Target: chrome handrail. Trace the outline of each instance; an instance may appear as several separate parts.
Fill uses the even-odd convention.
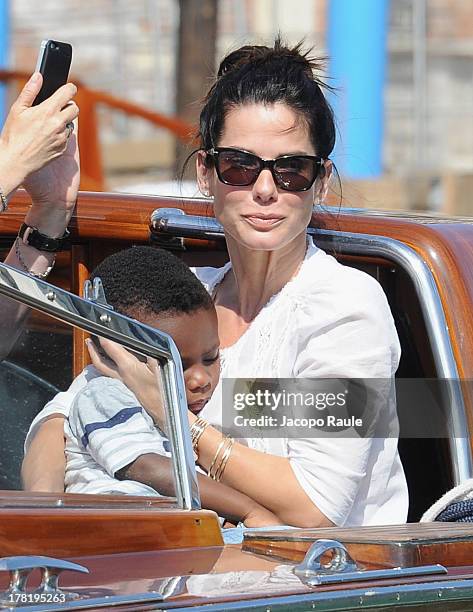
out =
[[[428,265],[414,249],[397,240],[383,236],[308,228],[308,234],[312,236],[317,246],[325,250],[334,250],[340,254],[382,257],[399,265],[408,275],[413,282],[423,313],[427,331],[431,337],[435,337],[437,341],[432,344],[433,356],[439,378],[449,379],[450,402],[452,409],[452,417],[449,434],[449,445],[452,458],[453,480],[456,485],[473,476],[473,467],[465,407],[457,367],[448,333],[448,327],[436,282]],[[160,208],[151,214],[151,229],[155,232],[175,236],[191,238],[224,239],[224,230],[220,223],[213,218],[200,216],[182,215],[182,211],[172,216],[168,211],[163,219],[160,215]]]
[[[155,358],[160,362],[163,380],[164,402],[168,425],[168,435],[173,458],[172,462],[175,476],[177,503],[181,509],[200,509],[200,500],[187,415],[187,405],[182,366],[179,353],[171,337],[165,333],[124,316],[96,303],[85,300],[73,294],[4,264],[0,264],[0,294],[13,299],[32,308],[86,331],[118,342],[128,348]]]

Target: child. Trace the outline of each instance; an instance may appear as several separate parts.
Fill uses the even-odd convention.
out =
[[[169,455],[169,443],[156,429],[151,418],[139,404],[137,399],[121,381],[99,375],[88,382],[76,398],[65,426],[67,464],[65,482],[67,492],[149,495],[174,495],[174,483]],[[104,260],[94,271],[91,278],[100,277],[107,301],[114,310],[167,333],[172,336],[181,355],[188,407],[193,413],[198,413],[210,398],[220,375],[218,330],[215,307],[205,288],[184,263],[169,252],[149,247],[135,247],[115,254]],[[270,512],[246,496],[200,473],[198,477],[203,507],[211,509],[232,522],[244,521],[247,526],[278,524],[277,518]]]

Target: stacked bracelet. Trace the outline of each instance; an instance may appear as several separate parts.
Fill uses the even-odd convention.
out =
[[[219,445],[208,470],[208,476],[217,482],[221,480],[232,451],[234,440],[229,437],[223,437]],[[198,417],[191,427],[190,431],[195,460],[198,461],[198,447],[199,441],[205,430],[210,424],[202,418]]]
[[[191,427],[190,431],[193,450],[196,456],[196,461],[198,457],[198,444],[201,437],[205,430],[209,425],[207,421],[200,417],[198,417]]]
[[[8,208],[8,202],[7,198],[4,194],[0,188],[0,213],[1,213],[5,212]]]
[[[218,482],[222,477],[231,454],[234,441],[231,437],[224,437],[220,443],[208,470],[208,475],[214,480]]]
[[[18,236],[15,241],[15,253],[20,264],[25,272],[36,278],[43,280],[48,277],[54,266],[55,262],[55,255],[52,262],[44,272],[40,273],[31,271],[26,264],[21,254],[20,248],[21,240]]]

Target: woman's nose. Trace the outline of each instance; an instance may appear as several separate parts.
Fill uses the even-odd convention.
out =
[[[253,191],[254,199],[263,203],[269,203],[277,199],[277,187],[271,172],[268,168],[264,168],[260,173],[253,186]]]

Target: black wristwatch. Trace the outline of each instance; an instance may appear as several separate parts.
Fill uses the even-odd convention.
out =
[[[32,246],[41,251],[52,252],[56,252],[67,249],[68,245],[67,242],[70,235],[70,232],[66,229],[62,237],[57,238],[53,238],[41,233],[37,228],[30,226],[25,223],[23,223],[20,228],[18,236],[23,242],[25,244]]]

